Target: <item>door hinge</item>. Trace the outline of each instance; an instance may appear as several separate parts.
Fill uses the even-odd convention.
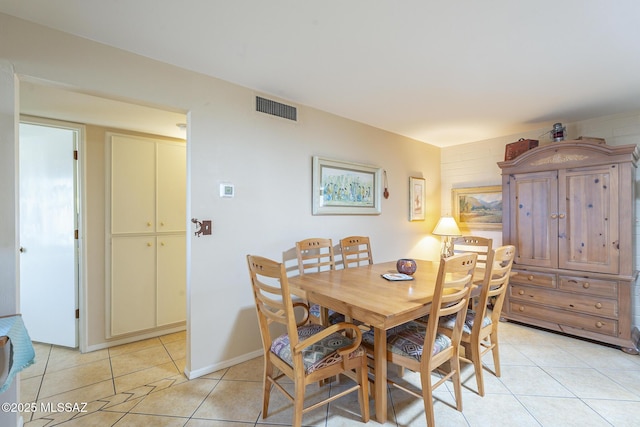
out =
[[[78,160],[78,150],[74,150],[73,155],[74,160]]]
[[[78,319],[79,319],[80,316],[79,309],[76,309],[75,312],[75,318]]]
[[[79,236],[79,233],[77,229],[75,230],[74,231],[74,239],[77,240],[78,240]]]

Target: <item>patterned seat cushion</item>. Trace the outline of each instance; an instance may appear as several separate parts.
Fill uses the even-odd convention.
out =
[[[321,306],[317,304],[312,304],[309,309],[309,312],[311,315],[319,318],[321,314]],[[344,321],[344,315],[337,313],[332,310],[328,310],[329,314],[329,319],[331,319],[333,315],[334,316],[342,316],[342,320],[339,321]]]
[[[337,324],[335,323],[345,322],[345,315],[332,310],[328,310],[329,315],[328,317],[328,321],[330,325]],[[320,313],[321,309],[320,305],[316,304],[312,304],[309,311],[311,315],[320,318]],[[356,324],[359,322],[355,322]]]
[[[424,342],[426,333],[426,329],[424,325],[415,321],[411,321],[402,325],[392,328],[387,331],[387,347],[389,351],[406,357],[410,357],[420,361],[422,356]],[[450,338],[443,334],[438,333],[436,337],[433,353],[434,355],[451,346],[451,342]],[[363,333],[363,343],[371,347],[374,345],[374,334],[372,330]]]
[[[474,324],[475,323],[476,313],[474,310],[468,310],[465,317],[465,322],[463,326],[463,333],[470,334]],[[456,319],[456,315],[451,315],[449,316],[445,316],[440,319],[440,325],[445,328],[453,330],[455,323]],[[483,320],[482,326],[483,328],[492,324],[491,317],[485,316]]]
[[[311,373],[323,367],[331,365],[340,362],[342,358],[336,351],[352,344],[353,340],[339,333],[335,333],[308,347],[303,350],[303,362],[306,373]],[[288,334],[283,334],[273,341],[270,351],[293,367],[292,353]],[[298,328],[298,336],[301,341],[306,339],[316,334],[325,329],[322,325],[310,324]],[[363,347],[359,347],[349,354],[349,358],[358,357],[365,353]]]
[[[321,309],[320,305],[316,304],[311,304],[310,307],[309,311],[311,315],[319,318],[320,316]]]

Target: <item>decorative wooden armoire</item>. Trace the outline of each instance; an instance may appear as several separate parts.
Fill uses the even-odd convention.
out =
[[[637,276],[634,264],[634,232],[635,227],[634,204],[635,171],[639,153],[637,145],[609,146],[600,141],[574,140],[554,143],[532,149],[512,160],[498,163],[502,171],[503,205],[503,244],[511,244],[517,247],[513,270],[517,274],[511,279],[503,309],[504,318],[618,346],[629,352],[637,352],[632,336],[632,292]]]

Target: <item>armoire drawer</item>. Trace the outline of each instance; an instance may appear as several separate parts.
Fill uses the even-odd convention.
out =
[[[534,286],[527,286],[512,284],[509,288],[509,296],[511,300],[522,300],[533,303],[555,307],[566,310],[590,314],[612,318],[617,318],[618,314],[618,305],[617,300],[588,295],[566,293],[552,290],[538,288]]]
[[[617,298],[618,292],[618,281],[613,281],[603,280],[580,277],[565,276],[559,275],[559,289],[573,292],[577,292],[587,294],[604,296],[610,298]]]
[[[517,301],[511,301],[509,304],[509,310],[515,316],[525,316],[547,322],[558,324],[561,331],[563,325],[575,328],[612,336],[618,336],[618,321],[614,319],[610,319],[596,316],[588,316],[579,313],[563,310],[558,310],[548,307],[525,303]]]
[[[533,285],[548,288],[557,288],[557,282],[556,275],[547,273],[524,271],[519,271],[514,269],[513,271],[517,273],[510,279],[510,283],[515,284]]]

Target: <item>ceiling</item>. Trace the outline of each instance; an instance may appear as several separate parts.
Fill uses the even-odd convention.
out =
[[[546,0],[526,1],[498,0],[477,1],[469,0],[446,1],[424,0],[384,1],[363,0],[310,2],[275,0],[143,0],[131,1],[77,0],[0,0],[1,12],[244,86],[295,103],[309,106],[441,147],[548,128],[555,122],[565,123],[640,109],[640,3],[636,0]]]

